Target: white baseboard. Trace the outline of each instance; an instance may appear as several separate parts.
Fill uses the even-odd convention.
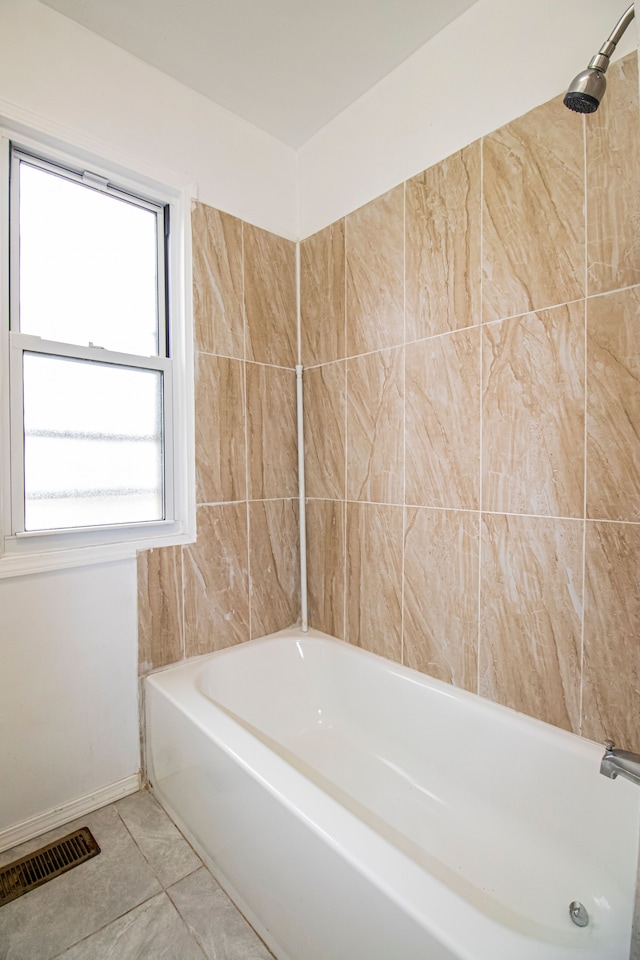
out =
[[[83,816],[120,798],[138,791],[140,787],[140,774],[135,774],[122,780],[107,786],[93,793],[81,797],[0,831],[0,852],[4,851],[75,819]]]

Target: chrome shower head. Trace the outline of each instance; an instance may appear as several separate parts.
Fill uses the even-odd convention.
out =
[[[588,114],[597,111],[606,89],[606,78],[603,70],[595,69],[590,66],[576,76],[570,85],[564,98],[564,105],[575,112]]]
[[[563,101],[568,108],[579,113],[592,113],[597,110],[606,90],[606,79],[605,74],[610,62],[610,58],[618,43],[634,16],[634,4],[631,4],[619,20],[610,36],[590,62],[587,68],[576,76],[569,87]]]

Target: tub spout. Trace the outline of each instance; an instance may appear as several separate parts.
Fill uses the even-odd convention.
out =
[[[605,753],[602,759],[600,769],[600,773],[609,778],[615,779],[618,775],[640,785],[640,755],[625,750],[615,749],[613,741],[608,740],[605,744]]]

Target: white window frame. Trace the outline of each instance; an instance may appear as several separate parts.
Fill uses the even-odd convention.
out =
[[[136,556],[138,550],[189,542],[195,539],[194,431],[193,418],[193,328],[191,297],[190,193],[95,156],[34,134],[0,127],[0,318],[2,325],[0,341],[0,577]],[[44,166],[53,163],[92,185],[106,182],[128,195],[167,209],[170,225],[167,253],[168,285],[166,329],[170,356],[162,357],[164,346],[160,340],[158,356],[142,362],[140,357],[94,347],[62,344],[10,329],[11,299],[16,297],[17,269],[10,257],[11,233],[17,226],[10,221],[10,146]],[[158,521],[35,532],[21,530],[20,516],[24,517],[22,442],[22,359],[24,351],[162,371],[164,390],[165,501],[166,519]],[[164,252],[164,237],[158,238]]]

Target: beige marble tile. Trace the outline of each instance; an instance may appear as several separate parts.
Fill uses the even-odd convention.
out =
[[[251,635],[259,637],[293,625],[300,617],[299,541],[298,506],[297,500],[274,500],[250,503]]]
[[[351,356],[402,344],[404,337],[404,187],[400,185],[392,190],[349,215],[346,221],[346,287],[347,355]]]
[[[389,503],[402,503],[404,483],[403,440],[404,391],[403,348],[378,352],[349,360],[347,366],[347,499]]]
[[[640,748],[640,586],[638,574],[640,550],[640,525],[587,521],[586,544],[586,566],[582,735],[598,742],[611,738],[619,747],[637,752]]]
[[[301,274],[301,343],[302,362],[305,366],[338,360],[345,357],[345,225],[344,220],[340,220],[301,242],[300,246]]]
[[[584,248],[584,158],[582,117],[567,111],[559,97],[501,128],[483,140],[483,320],[493,320],[567,302],[584,296],[585,253]]]
[[[306,513],[309,621],[311,626],[344,640],[345,564],[345,502],[330,500],[307,500]]]
[[[247,503],[230,503],[213,506],[199,507],[197,511],[197,543],[184,547],[184,605],[186,653],[188,657],[215,651],[249,639],[249,607],[247,525]]]
[[[251,225],[244,223],[244,279],[246,322],[246,359],[271,364],[294,367],[297,361],[297,327],[295,261],[295,243]]]
[[[481,695],[542,720],[577,733],[579,729],[580,659],[582,611],[582,559],[583,521],[540,517],[484,515],[481,536],[481,584],[479,662],[479,691]]]
[[[195,405],[196,493],[197,503],[210,503],[246,499],[246,456],[244,418],[244,363],[238,360],[199,354],[196,361]]]
[[[638,66],[636,51],[612,65],[607,72],[607,94],[598,111],[586,122],[587,191],[587,230],[588,294],[599,293],[640,282],[640,172],[638,161],[640,150],[640,115],[638,103]]]
[[[143,675],[154,669],[182,660],[184,653],[182,602],[182,547],[168,547],[139,552],[137,556],[138,602],[138,651],[139,673]]]
[[[481,256],[481,189],[480,144],[479,140],[408,181],[406,187],[406,337],[409,341],[470,326],[480,322]]]
[[[246,365],[247,391],[247,421],[249,460],[249,499],[292,497],[297,495],[297,436],[296,383],[295,372],[287,369],[250,363]]]
[[[406,508],[404,568],[404,663],[408,666],[473,692],[477,692],[477,666],[479,559],[479,522],[477,514],[421,508]]]
[[[587,512],[588,518],[633,521],[640,521],[640,447],[638,440],[640,429],[640,288],[636,287],[589,300],[587,310]]]
[[[575,517],[584,516],[584,382],[585,314],[584,302],[579,302],[486,325],[483,329],[483,509],[496,512]]]
[[[346,371],[344,361],[304,370],[304,425],[306,493],[310,498],[345,498],[345,409]]]
[[[406,349],[406,502],[413,505],[469,509],[477,509],[479,505],[480,457],[480,328],[476,327],[413,344]]]
[[[244,359],[243,277],[242,256],[242,221],[194,200],[191,213],[193,264],[194,337],[196,346],[201,351]]]
[[[403,514],[403,507],[361,503],[347,503],[346,553],[347,611],[347,640],[353,644],[398,662],[402,656],[402,605],[401,601]]]

